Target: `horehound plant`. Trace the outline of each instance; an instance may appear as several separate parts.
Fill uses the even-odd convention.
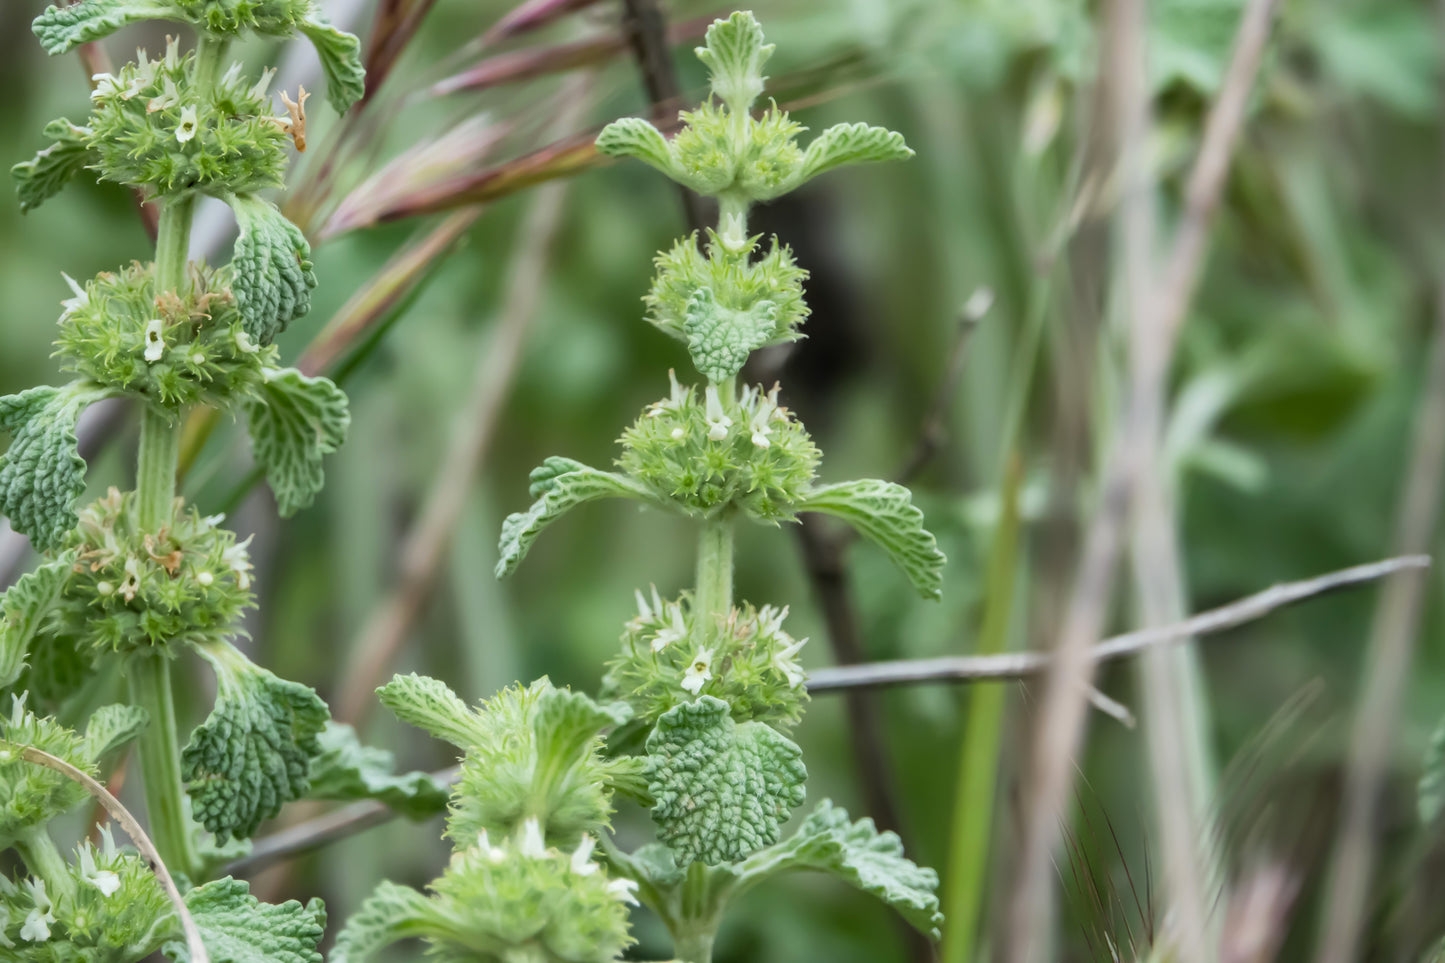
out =
[[[695,519],[701,527],[695,588],[672,600],[641,591],[598,700],[539,681],[505,690],[474,710],[438,680],[400,675],[379,691],[394,715],[456,746],[465,754],[446,825],[455,854],[429,893],[385,882],[346,925],[333,956],[334,963],[359,963],[396,941],[419,937],[439,959],[517,963],[614,961],[631,942],[627,904],[645,903],[667,924],[679,961],[708,963],[723,914],[733,898],[780,873],[807,869],[831,873],[890,904],[923,933],[938,936],[937,876],[904,858],[899,839],[823,800],[786,839],[783,826],[804,800],[805,766],[789,734],[808,699],[797,656],[804,643],[783,629],[788,608],[733,602],[733,528],[742,520],[777,526],[806,511],[838,515],[889,552],[924,598],[938,596],[943,559],[905,487],[877,480],[818,485],[819,450],[773,390],[736,384],[750,351],[801,337],[804,274],[785,247],[748,234],[748,210],[842,164],[907,158],[911,153],[897,133],[859,124],[833,126],[803,150],[795,141],[802,128],[775,106],[753,115],[771,48],[749,12],[713,24],[697,53],[710,70],[712,98],[690,113],[671,142],[642,119],[619,120],[603,130],[597,145],[606,154],[639,158],[692,190],[718,198],[721,221],[701,252],[691,236],[657,258],[658,274],[645,300],[648,321],[685,344],[705,384],[685,385],[672,374],[670,392],[623,433],[619,472],[601,471],[566,458],[552,457],[531,474],[534,506],[504,522],[497,575],[513,573],[542,529],[573,507],[602,498],[625,498]],[[625,853],[609,831],[618,794],[650,808],[658,840]]]
[[[177,40],[95,80],[87,121],[54,120],[45,130],[53,143],[14,170],[22,210],[32,210],[83,172],[139,191],[161,210],[155,258],[76,283],[60,317],[56,353],[74,381],[0,398],[0,425],[11,437],[0,465],[0,509],[45,557],[4,596],[0,634],[0,682],[13,705],[0,727],[0,842],[17,850],[25,868],[15,879],[0,875],[0,959],[42,961],[135,961],[161,950],[177,959],[193,959],[179,917],[145,859],[103,835],[99,846],[83,841],[69,859],[56,841],[54,820],[84,803],[88,791],[59,772],[21,758],[37,748],[94,777],[104,756],[135,741],[150,832],[162,862],[188,890],[185,902],[212,960],[240,963],[315,962],[325,917],[319,903],[265,906],[232,878],[207,881],[229,848],[302,794],[439,796],[434,783],[387,779],[344,729],[329,727],[327,708],[314,691],[255,666],[235,645],[243,612],[254,605],[246,543],[176,495],[177,458],[183,421],[198,405],[242,414],[282,515],[309,505],[322,485],[322,458],[342,442],[348,423],[346,398],[334,384],[281,366],[273,338],[308,310],[314,278],[306,239],[259,193],[281,185],[289,143],[304,149],[306,91],[273,104],[270,69],[253,78],[225,57],[231,41],[249,32],[277,38],[304,33],[319,52],[332,106],[343,111],[363,92],[358,41],[327,23],[313,0],[84,0],[42,12],[33,29],[48,53],[60,54],[137,21],[157,19],[191,25],[198,43],[186,52]],[[133,398],[142,416],[135,489],[77,507],[86,487],[75,431],[80,412],[100,398]],[[241,229],[229,265],[217,268],[187,261],[195,202],[206,194],[232,207]],[[214,669],[218,694],[207,719],[186,738],[172,696],[172,676],[180,659],[196,654]],[[119,694],[124,703],[96,707]]]

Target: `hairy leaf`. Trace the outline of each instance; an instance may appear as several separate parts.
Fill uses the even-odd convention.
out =
[[[130,23],[148,19],[163,19],[177,15],[171,4],[154,0],[83,0],[81,2],[63,6],[50,6],[33,21],[32,29],[46,52],[52,55],[62,54],[84,43],[104,38]]]
[[[791,870],[814,870],[830,873],[891,906],[920,931],[937,940],[943,920],[936,893],[939,880],[935,871],[918,866],[904,856],[902,843],[894,832],[878,833],[871,818],[850,822],[846,811],[825,800],[803,822],[796,833],[786,841],[755,854],[735,868],[740,892],[775,874]]]
[[[82,740],[83,751],[91,762],[98,762],[108,754],[136,739],[148,724],[149,716],[145,709],[138,706],[117,704],[99,707],[88,720]]]
[[[316,50],[326,79],[328,100],[338,113],[343,113],[363,96],[365,91],[365,73],[360,54],[360,44],[358,38],[335,27],[319,11],[313,10],[312,15],[299,24],[300,31],[310,39]]]
[[[647,500],[648,492],[626,476],[596,470],[569,459],[549,459],[532,473],[534,479],[542,479],[537,484],[546,486],[534,504],[526,513],[512,513],[503,523],[496,574],[499,579],[513,573],[525,556],[541,530],[572,508],[587,502],[609,497],[623,497]]]
[[[282,215],[273,204],[253,195],[237,195],[228,199],[235,213],[239,229],[232,262],[234,276],[233,289],[246,333],[259,345],[269,344],[293,320],[306,314],[310,308],[310,291],[316,284],[308,243],[300,230]]]
[[[85,462],[77,450],[76,426],[80,414],[87,406],[111,393],[107,389],[85,382],[75,382],[63,387],[40,386],[15,395],[0,397],[0,427],[12,435],[9,448],[0,461],[0,511],[10,518],[12,528],[28,536],[39,550],[54,549],[76,523],[75,502],[85,491]]]
[[[323,457],[336,450],[344,441],[350,420],[346,394],[327,378],[310,378],[295,369],[268,370],[255,400],[248,404],[248,420],[255,458],[263,468],[276,499],[279,513],[285,518],[310,505],[324,484]]]
[[[652,124],[641,118],[630,117],[620,119],[609,124],[601,131],[596,141],[598,151],[611,157],[633,157],[646,163],[670,177],[676,177],[673,157],[667,140]]]
[[[736,861],[778,840],[780,826],[803,800],[806,772],[798,745],[767,725],[757,722],[738,724],[732,720],[727,702],[705,695],[695,702],[681,704],[661,716],[647,743],[650,782],[648,788],[655,801],[652,812],[661,840],[673,850],[681,867],[697,861],[712,865]]]
[[[791,186],[796,186],[818,175],[843,165],[907,159],[915,153],[907,147],[901,134],[883,128],[860,123],[835,125],[822,132],[809,146],[804,156],[801,168]]]
[[[319,737],[322,753],[312,761],[308,797],[316,799],[347,801],[374,799],[382,802],[394,811],[413,819],[423,819],[443,812],[446,808],[450,789],[446,783],[424,772],[413,772],[402,775],[394,774],[395,760],[391,752],[361,744],[352,726],[329,722]]]
[[[16,184],[21,211],[28,212],[56,194],[95,157],[87,142],[90,131],[62,118],[47,123],[43,133],[54,142],[38,152],[33,159],[16,165],[10,170]]]
[[[24,575],[0,597],[0,688],[11,686],[20,676],[26,665],[32,642],[59,600],[71,573],[74,557],[72,553],[67,553]]]
[[[249,839],[264,820],[274,817],[285,803],[302,797],[308,789],[311,761],[321,750],[318,738],[328,718],[327,707],[312,689],[277,677],[252,663],[226,642],[197,648],[216,670],[219,696],[206,722],[194,730],[182,756],[183,771],[196,819],[223,842],[233,836]]]
[[[475,745],[484,737],[484,731],[478,726],[475,714],[445,683],[435,679],[414,674],[396,676],[388,683],[377,690],[380,701],[401,721],[420,729],[463,750]]]
[[[433,914],[430,902],[425,895],[414,889],[384,880],[347,922],[330,954],[330,963],[364,963],[382,949],[404,939],[422,937],[435,929],[428,923]]]
[[[828,485],[813,489],[795,508],[801,512],[817,512],[834,516],[849,522],[862,534],[883,548],[907,575],[919,593],[926,598],[941,598],[942,568],[946,558],[938,549],[935,537],[923,527],[923,514],[912,503],[911,494],[907,488],[891,482],[870,479]]]
[[[707,30],[704,46],[695,49],[696,55],[710,70],[712,92],[733,111],[746,112],[763,90],[765,78],[761,69],[774,51],[774,45],[764,43],[763,31],[750,11],[734,12],[727,20],[716,20]]]
[[[321,963],[322,956],[318,949],[325,928],[326,914],[320,899],[314,899],[305,905],[293,900],[277,905],[262,903],[250,894],[247,882],[226,877],[200,886],[186,894],[185,901],[213,963]],[[177,963],[190,963],[191,958],[184,940],[176,940],[165,945],[162,950]]]
[[[772,301],[757,301],[746,310],[734,310],[720,305],[709,287],[700,287],[688,303],[683,328],[688,340],[689,351],[698,370],[713,382],[722,382],[738,373],[752,351],[764,346],[772,340],[777,324],[777,307]]]

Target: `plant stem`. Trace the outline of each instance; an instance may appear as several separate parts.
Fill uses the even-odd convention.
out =
[[[31,874],[37,876],[45,882],[48,894],[53,899],[74,895],[75,887],[67,862],[44,826],[33,826],[20,832],[15,845]]]
[[[170,660],[163,655],[141,655],[131,657],[127,666],[132,704],[143,707],[150,715],[149,723],[139,736],[138,747],[142,770],[150,834],[166,866],[192,877],[197,869],[195,854],[192,849],[191,824],[185,810],[178,731],[171,681]]]
[[[676,939],[675,952],[678,960],[682,963],[711,963],[713,944],[716,936],[711,930],[700,930],[696,932],[689,931],[678,934]]]
[[[127,665],[132,703],[145,709],[151,720],[138,741],[150,830],[163,861],[177,871],[192,876],[198,869],[191,842],[191,824],[185,809],[179,741],[169,659],[160,654],[136,654]],[[170,523],[175,496],[176,477],[184,413],[148,406],[143,415],[137,467],[137,522],[142,530],[155,533]],[[184,296],[188,278],[188,252],[196,195],[185,194],[167,199],[161,212],[156,243],[154,289],[157,295],[172,291]],[[215,82],[227,45],[226,41],[203,37],[198,46],[192,84],[195,95],[206,98]]]
[[[694,644],[702,647],[727,617],[732,607],[733,547],[732,513],[725,511],[705,520],[700,534],[693,616]]]

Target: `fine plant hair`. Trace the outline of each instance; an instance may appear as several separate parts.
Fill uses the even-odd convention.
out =
[[[596,144],[604,154],[641,160],[690,190],[717,199],[720,223],[703,238],[687,237],[657,257],[655,279],[644,299],[647,322],[684,343],[701,381],[670,371],[668,391],[624,431],[614,472],[563,457],[551,457],[531,473],[532,506],[503,522],[497,576],[514,573],[543,529],[582,503],[617,497],[694,520],[699,530],[696,585],[675,599],[642,590],[596,698],[539,680],[509,687],[474,708],[437,679],[400,675],[379,690],[381,700],[399,719],[457,747],[463,755],[445,826],[453,857],[427,891],[384,881],[346,923],[331,958],[336,963],[363,963],[391,944],[417,938],[439,959],[592,963],[617,960],[632,942],[629,905],[643,904],[659,916],[673,938],[675,960],[708,963],[728,906],[741,894],[790,870],[828,873],[883,901],[935,940],[941,925],[935,873],[906,859],[898,838],[822,799],[787,836],[783,828],[804,805],[806,772],[800,748],[788,737],[808,702],[798,654],[805,642],[786,631],[787,606],[742,602],[733,595],[733,531],[739,523],[792,524],[801,511],[835,515],[881,546],[924,599],[939,596],[943,558],[904,486],[877,480],[821,483],[817,476],[822,455],[774,388],[737,383],[751,351],[798,338],[807,313],[802,272],[785,245],[748,233],[748,210],[842,164],[908,159],[912,154],[899,134],[862,124],[835,125],[801,147],[799,125],[775,105],[754,113],[772,51],[751,13],[741,12],[711,25],[697,54],[711,73],[711,93],[670,140],[641,118],[620,119],[603,130]],[[610,819],[623,799],[649,810],[657,839],[627,853],[612,836]]]

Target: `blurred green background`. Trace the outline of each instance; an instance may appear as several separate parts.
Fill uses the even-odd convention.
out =
[[[1020,404],[1026,546],[1013,639],[1032,646],[1058,591],[1048,571],[1071,562],[1074,542],[1045,537],[1051,524],[1076,532],[1092,486],[1056,491],[1060,420],[1081,417],[1098,452],[1120,387],[1119,340],[1103,269],[1113,188],[1081,179],[1080,156],[1090,134],[1097,9],[1081,0],[761,0],[753,6],[778,51],[769,68],[810,129],[859,120],[901,130],[918,156],[908,164],[846,170],[757,215],[811,269],[808,339],[763,364],[824,449],[824,479],[892,475],[914,447],[944,375],[963,303],[984,287],[994,305],[969,338],[962,381],[946,407],[947,438],[914,488],[949,560],[942,603],[920,603],[879,552],[860,544],[848,558],[867,658],[907,658],[974,651],[1011,405]],[[1431,5],[1403,0],[1288,0],[1275,31],[1171,380],[1168,465],[1177,483],[1191,609],[1204,609],[1266,586],[1387,555],[1435,311],[1442,238],[1440,52]],[[593,690],[641,586],[674,593],[692,580],[692,533],[678,521],[614,504],[581,510],[545,535],[516,579],[493,581],[499,520],[526,503],[527,470],[552,453],[607,465],[622,428],[688,364],[685,352],[640,320],[653,254],[686,230],[676,189],[638,164],[592,168],[572,179],[519,365],[430,597],[393,668],[437,675],[472,700],[534,676]],[[354,425],[315,508],[280,524],[263,488],[242,500],[231,522],[254,542],[262,604],[249,629],[260,661],[336,700],[359,635],[398,572],[398,549],[457,434],[476,429],[460,416],[480,359],[492,351],[531,189],[493,201],[388,330],[348,371]],[[1227,768],[1223,786],[1228,865],[1280,860],[1302,884],[1282,959],[1307,958],[1375,590],[1317,600],[1203,644],[1214,747]],[[1146,952],[1157,875],[1142,734],[1096,715],[1077,797],[1081,812],[1058,870],[1067,896],[1060,959],[1110,959],[1100,935],[1109,932],[1125,960]],[[132,202],[115,186],[78,185],[28,216],[0,203],[1,392],[59,379],[49,346],[65,283],[149,254]],[[356,188],[380,164],[464,121],[503,133],[480,169],[556,139],[558,76],[437,98],[425,86],[485,55],[461,50],[507,10],[505,2],[438,0],[388,85],[396,106],[343,161],[342,189]],[[1414,786],[1428,734],[1445,710],[1438,567],[1405,701],[1381,829],[1387,848],[1371,906],[1370,959],[1415,959],[1444,929],[1445,845],[1415,819]],[[1239,0],[1156,0],[1151,6],[1150,77],[1157,123],[1148,153],[1169,225],[1243,6]],[[723,929],[719,960],[878,961],[914,958],[885,909],[821,878],[752,893]],[[890,771],[911,856],[944,867],[966,688],[936,685],[878,696]],[[339,924],[383,875],[421,885],[446,858],[436,825],[388,824],[261,877],[273,896],[323,895]],[[86,111],[85,73],[73,57],[46,60],[26,28],[40,0],[6,0],[0,8],[0,159],[7,168],[34,153],[45,121]],[[436,222],[429,214],[318,241],[315,308],[282,338],[282,357],[294,358],[414,232]],[[757,603],[788,603],[810,668],[834,661],[792,532],[754,529],[739,542],[738,593]],[[799,730],[814,799],[829,796],[862,815],[864,800],[841,697],[819,695]],[[185,491],[207,511],[228,504],[248,473],[244,439],[224,422],[196,461]],[[1031,688],[1010,685],[993,873],[1007,870]],[[635,64],[623,52],[590,77],[585,128],[647,107]],[[527,51],[615,31],[620,11],[603,2],[506,46]],[[375,712],[365,734],[419,769],[450,765],[445,749]],[[95,490],[127,482],[134,427],[123,421],[90,472]],[[325,159],[334,118],[317,99],[303,178]],[[1135,673],[1116,665],[1102,677],[1105,692],[1135,706]],[[164,29],[131,30],[107,45],[118,60],[136,43],[158,50]],[[697,97],[704,77],[683,43],[676,58],[685,99]],[[642,919],[638,960],[666,955],[665,935]],[[674,23],[729,9],[687,2],[665,7]],[[1016,359],[1035,317],[1043,326],[1036,363]],[[624,839],[643,831],[644,815],[626,807],[616,820]],[[278,63],[284,51],[251,45],[241,55]],[[1088,411],[1061,412],[1084,383]],[[1129,628],[1130,602],[1121,596],[1115,628]],[[364,36],[370,11],[344,11]]]

